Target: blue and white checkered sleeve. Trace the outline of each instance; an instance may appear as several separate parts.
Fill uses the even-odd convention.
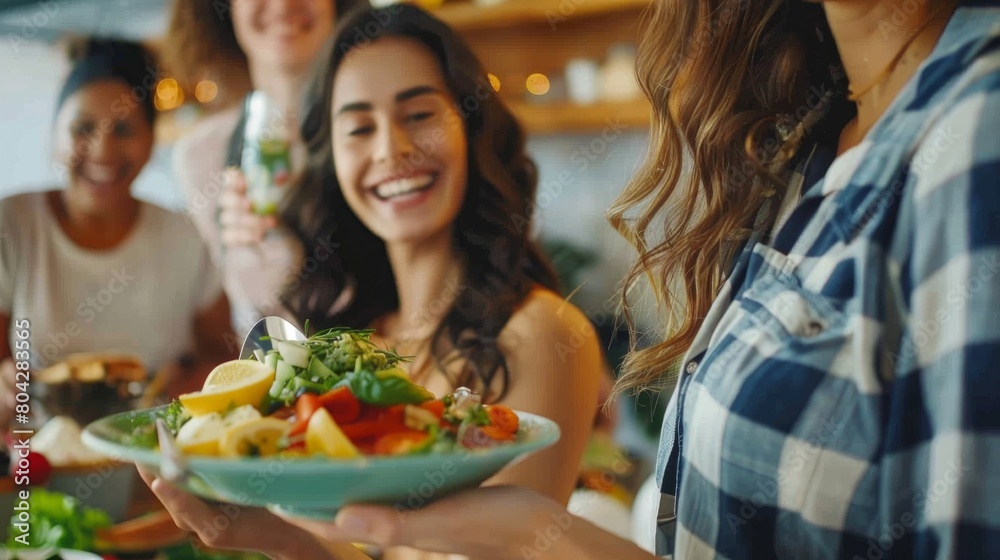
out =
[[[894,377],[884,401],[887,426],[884,461],[880,469],[881,503],[887,516],[878,545],[889,558],[927,559],[1000,557],[1000,474],[995,467],[1000,459],[1000,71],[978,79],[927,134],[911,162],[908,186],[903,196],[897,240],[890,251],[898,270],[900,303],[902,308],[901,342],[894,357]]]

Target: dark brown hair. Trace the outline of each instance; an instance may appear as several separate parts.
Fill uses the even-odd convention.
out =
[[[639,257],[622,286],[622,304],[629,327],[633,327],[627,292],[639,279],[647,278],[667,320],[665,340],[639,350],[635,333],[615,393],[652,387],[670,380],[672,371],[691,344],[723,282],[726,264],[740,245],[753,231],[768,231],[774,223],[774,211],[787,182],[787,170],[810,121],[821,116],[825,104],[816,91],[829,90],[829,99],[843,98],[835,78],[841,65],[821,5],[799,1],[777,0],[655,0],[645,15],[637,62],[637,77],[654,110],[649,147],[644,163],[608,211],[609,222],[638,250]],[[691,160],[690,171],[686,170],[685,157]]]
[[[311,83],[303,115],[302,137],[308,145],[311,163],[283,211],[284,222],[293,225],[308,254],[315,254],[321,239],[337,248],[335,256],[311,264],[319,267],[303,271],[285,294],[285,304],[316,327],[335,326],[365,327],[398,307],[397,289],[383,241],[361,223],[347,205],[336,177],[331,142],[331,108],[334,77],[347,52],[386,37],[404,37],[418,41],[434,53],[462,117],[469,148],[467,192],[453,229],[455,249],[465,260],[466,273],[453,304],[431,336],[431,353],[441,370],[450,357],[463,360],[462,372],[451,382],[477,389],[486,396],[498,371],[502,381],[496,400],[503,398],[509,379],[506,363],[497,345],[499,333],[535,284],[558,290],[555,274],[530,236],[537,177],[535,165],[526,153],[523,129],[489,84],[486,71],[465,42],[445,24],[415,6],[402,4],[380,10],[360,9],[342,20]],[[347,289],[351,293],[345,305],[331,312],[332,302]]]
[[[231,0],[174,0],[168,27],[162,50],[162,56],[172,72],[182,84],[189,86],[210,75],[215,81],[248,83],[247,59],[237,41],[231,17]],[[368,5],[368,0],[334,0],[337,18],[358,7]]]

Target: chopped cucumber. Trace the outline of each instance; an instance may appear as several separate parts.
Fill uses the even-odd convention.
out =
[[[274,339],[273,342],[274,347],[281,356],[282,360],[292,366],[303,368],[307,368],[309,364],[311,354],[308,348],[299,343]]]
[[[317,394],[321,394],[326,391],[326,387],[322,384],[305,379],[301,377],[296,377],[292,380],[291,387],[296,395],[303,390]]]
[[[278,359],[276,366],[276,370],[275,379],[269,391],[270,395],[275,398],[279,398],[282,390],[284,388],[288,381],[295,377],[294,367],[283,359]]]
[[[307,372],[310,376],[319,379],[323,379],[336,376],[336,373],[334,372],[328,367],[316,356],[312,356]]]
[[[265,356],[264,362],[272,371],[276,371],[278,361],[279,357],[278,353],[272,351]]]

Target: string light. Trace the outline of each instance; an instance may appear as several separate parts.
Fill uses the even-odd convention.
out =
[[[550,91],[550,81],[544,74],[536,73],[529,76],[526,81],[526,87],[529,92],[535,95],[544,95]]]
[[[487,76],[492,87],[496,92],[500,92],[501,83],[499,78],[495,75],[489,72]]]
[[[218,93],[218,86],[214,81],[208,80],[202,80],[195,86],[195,98],[201,103],[209,103],[217,97]]]
[[[156,96],[164,102],[169,103],[174,101],[180,90],[179,86],[176,80],[172,78],[166,78],[159,81],[156,87]]]

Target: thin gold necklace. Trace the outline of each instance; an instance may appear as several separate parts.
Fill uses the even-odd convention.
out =
[[[949,3],[941,5],[932,12],[925,20],[910,36],[904,43],[890,61],[870,84],[856,92],[852,87],[849,87],[847,98],[850,101],[861,105],[861,99],[875,87],[887,78],[896,67],[913,42],[928,26],[945,7],[951,5],[950,1]]]

